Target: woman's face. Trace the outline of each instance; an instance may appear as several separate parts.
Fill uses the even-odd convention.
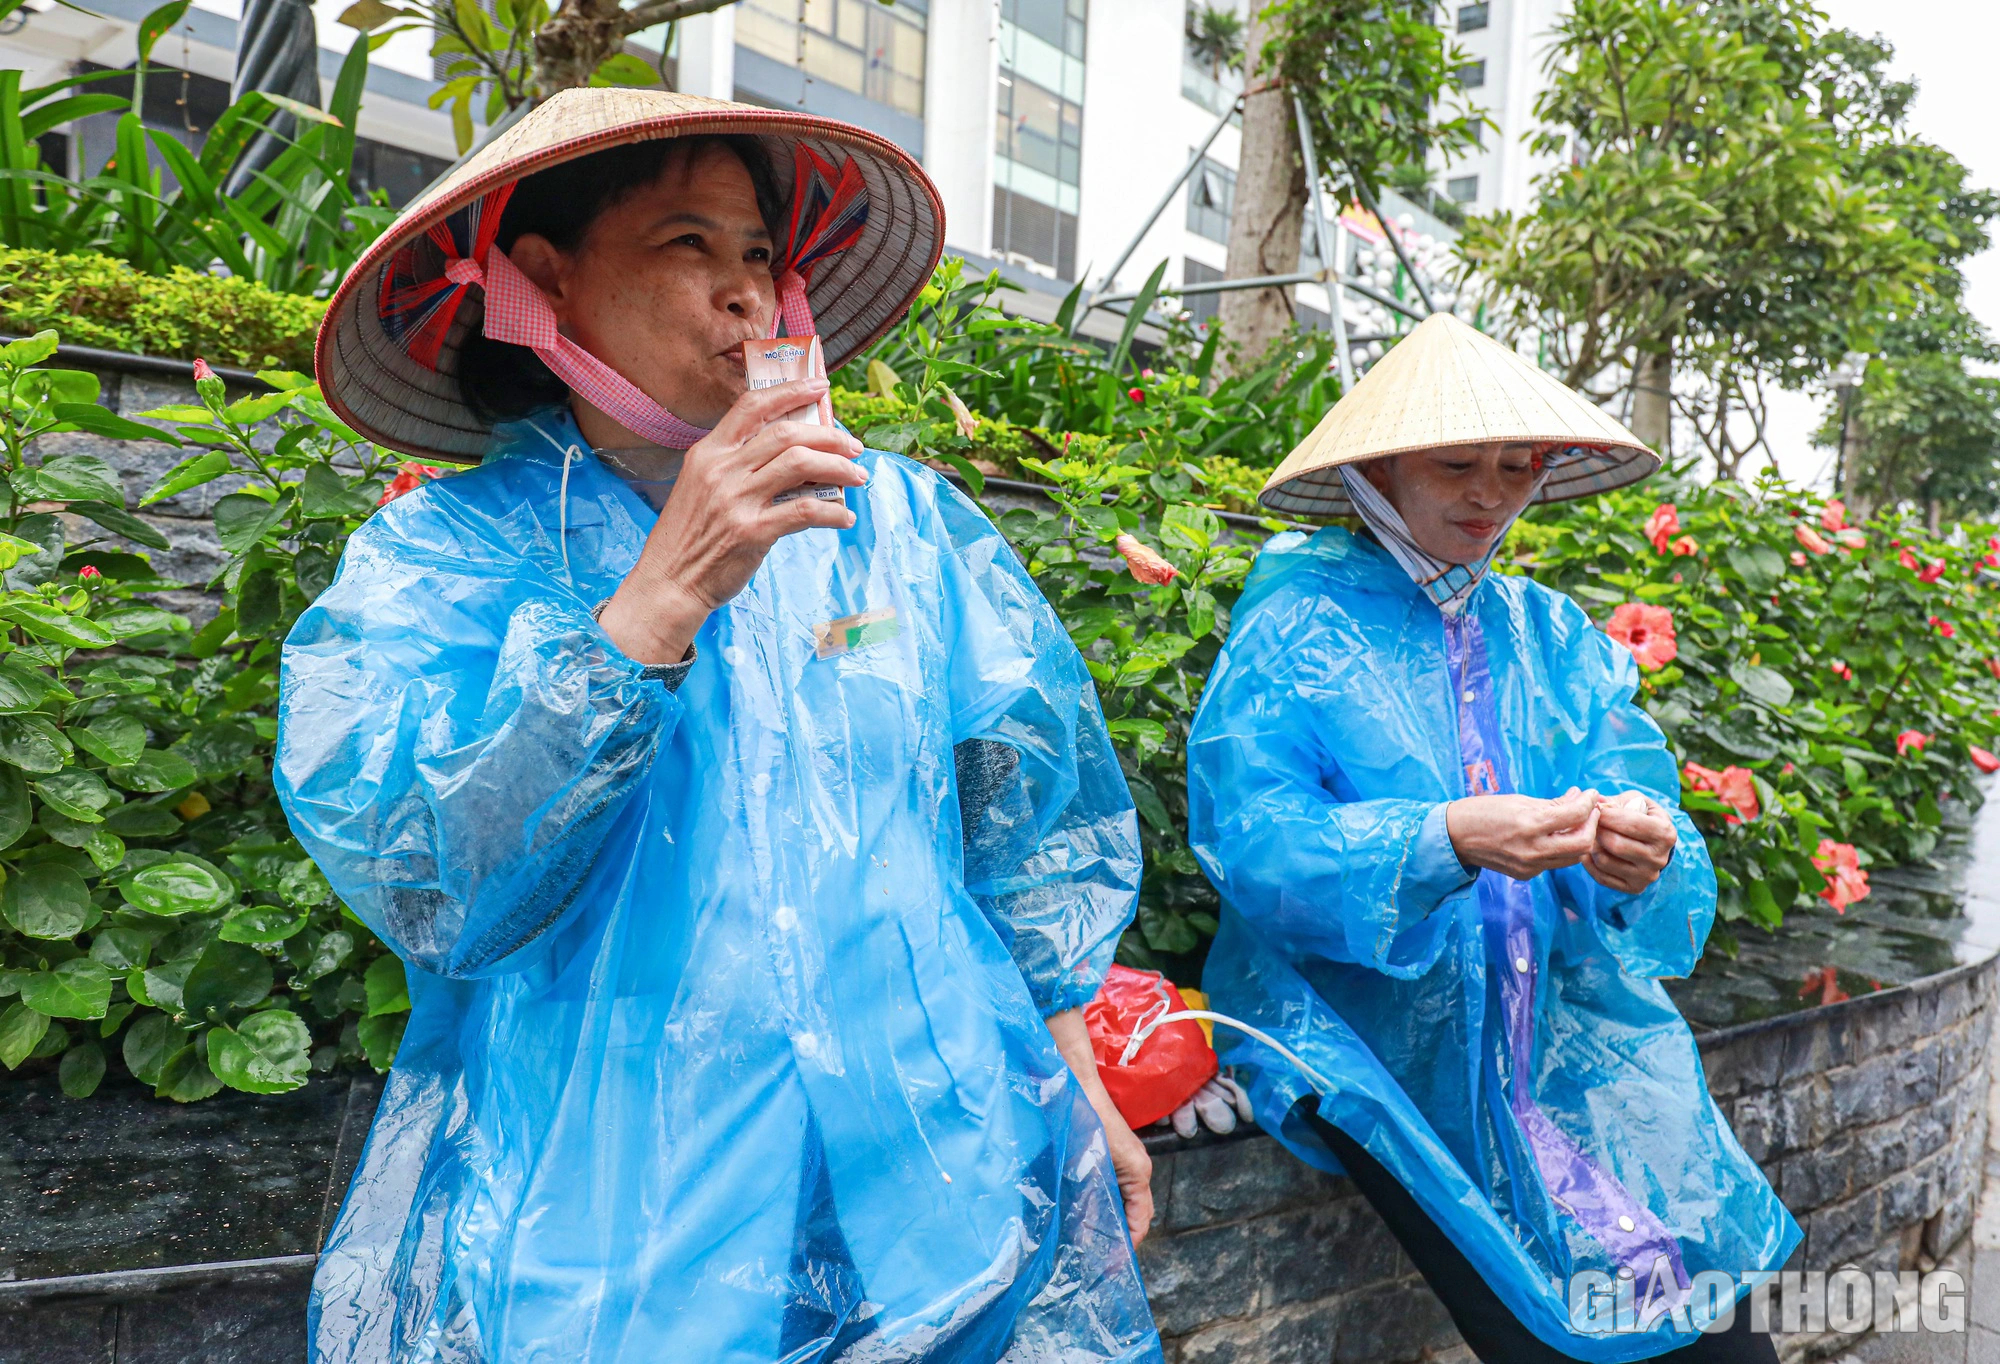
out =
[[[1489,443],[1420,451],[1374,460],[1361,466],[1361,472],[1399,512],[1418,546],[1439,560],[1468,565],[1481,560],[1532,495],[1537,475],[1530,446],[1524,443]]]
[[[624,376],[668,411],[695,425],[713,427],[747,388],[741,344],[768,334],[775,307],[773,243],[759,209],[751,178],[741,161],[725,148],[706,148],[691,156],[671,156],[654,183],[627,196],[595,219],[574,251],[562,252],[539,234],[523,234],[509,256],[549,299],[562,333]],[[632,445],[639,440],[578,399],[578,417],[585,437],[598,446]]]

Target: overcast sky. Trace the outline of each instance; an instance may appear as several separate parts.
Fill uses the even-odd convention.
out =
[[[2000,189],[2000,136],[1996,136],[1995,103],[2000,81],[1994,62],[2000,54],[2000,4],[1990,0],[1816,0],[1834,24],[1887,39],[1895,48],[1893,71],[1915,78],[1920,88],[1909,120],[1912,132],[1949,150],[1970,168],[1974,185]],[[1807,441],[1825,398],[1781,395],[1771,423],[1770,440],[1782,471],[1793,479],[1810,480],[1830,473],[1831,452],[1812,448]],[[1971,309],[1995,333],[2000,335],[2000,251],[1988,251],[1966,264]]]

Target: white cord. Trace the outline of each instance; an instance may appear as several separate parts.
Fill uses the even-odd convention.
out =
[[[1262,1031],[1230,1016],[1206,1010],[1184,1010],[1155,1017],[1144,1024],[1130,1038],[1120,1058],[1120,1065],[1129,1065],[1142,1044],[1152,1033],[1165,1024],[1176,1021],[1206,1019],[1243,1033],[1277,1052],[1295,1065],[1321,1095],[1330,1096],[1336,1087],[1295,1053]]]
[[[575,585],[568,552],[566,514],[567,510],[567,492],[572,458],[578,456],[576,445],[572,444],[565,449],[559,500],[559,537],[566,576],[571,586]]]

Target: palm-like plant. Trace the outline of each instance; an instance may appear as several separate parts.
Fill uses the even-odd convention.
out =
[[[1244,19],[1235,10],[1202,4],[1190,6],[1186,18],[1186,36],[1190,54],[1207,65],[1211,75],[1218,77],[1223,70],[1240,71],[1244,52]]]

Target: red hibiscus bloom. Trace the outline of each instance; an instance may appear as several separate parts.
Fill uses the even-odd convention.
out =
[[[1694,556],[1698,551],[1698,543],[1690,536],[1682,535],[1671,542],[1671,549],[1674,555],[1681,557]]]
[[[1745,768],[1733,766],[1717,771],[1689,762],[1684,768],[1683,779],[1688,786],[1713,793],[1724,803],[1732,807],[1737,813],[1725,817],[1726,823],[1734,825],[1759,819],[1761,811],[1751,772]]]
[[[1847,906],[1866,898],[1870,893],[1867,872],[1859,867],[1857,852],[1853,845],[1822,838],[1811,863],[1827,877],[1828,885],[1819,893],[1841,914]]]
[[[1666,608],[1637,603],[1626,603],[1616,608],[1605,628],[1610,637],[1629,648],[1642,671],[1652,671],[1672,662],[1677,655],[1677,644],[1671,611]]]
[[[409,492],[413,491],[424,483],[440,476],[442,471],[436,467],[414,462],[407,462],[401,465],[395,478],[388,484],[378,502],[379,507]]]
[[[1955,636],[1955,628],[1951,623],[1933,615],[1927,618],[1927,622],[1935,628],[1943,638],[1949,639]]]
[[[1128,398],[1135,403],[1143,404],[1146,396],[1144,390],[1138,387],[1134,387],[1128,390]]]
[[[1983,773],[1990,774],[2000,770],[2000,758],[1990,751],[1975,745],[1969,747],[1970,756],[1975,766]]]
[[[2000,679],[2000,658],[1989,657],[1986,662],[1990,672],[1998,679]]]
[[[1899,552],[1899,562],[1901,566],[1912,571],[1920,571],[1921,565],[1907,547],[1900,547]]]
[[[1657,552],[1664,553],[1668,552],[1671,540],[1682,531],[1674,503],[1660,503],[1645,523],[1644,533],[1654,546]]]
[[[1901,757],[1914,750],[1921,754],[1924,748],[1935,736],[1917,731],[1912,728],[1899,733],[1895,739],[1897,756]]]
[[[1806,555],[1801,551],[1792,551],[1789,556],[1790,562],[1796,567],[1804,567],[1808,561]]]
[[[1130,534],[1119,534],[1114,542],[1114,548],[1124,558],[1133,577],[1139,582],[1151,585],[1161,585],[1172,581],[1178,574],[1178,569],[1163,557]]]
[[[99,569],[91,565],[84,565],[78,569],[78,576],[85,580],[100,578],[102,575]]]
[[[1821,512],[1820,524],[1829,533],[1842,531],[1846,526],[1844,501],[1836,498],[1828,501]]]
[[[193,374],[197,382],[217,377],[204,358],[198,357],[193,361]]]
[[[1839,531],[1836,537],[1844,547],[1853,550],[1865,548],[1868,542],[1866,536],[1858,530],[1850,528]]]
[[[1918,574],[1919,580],[1926,583],[1932,583],[1938,581],[1943,575],[1946,569],[1945,561],[1940,560],[1920,570]]]
[[[1808,525],[1801,523],[1795,527],[1795,535],[1799,543],[1814,555],[1823,555],[1832,552],[1832,547],[1818,532]]]
[[[1853,681],[1852,667],[1844,661],[1835,661],[1829,666],[1832,672],[1846,681]]]

